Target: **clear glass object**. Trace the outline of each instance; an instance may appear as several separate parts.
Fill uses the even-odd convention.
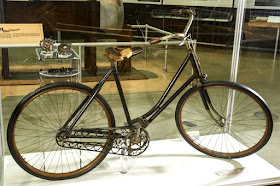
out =
[[[0,101],[0,186],[4,184],[4,157],[5,153],[4,136],[4,131],[3,122],[2,111],[2,107],[1,98]],[[1,96],[1,91],[0,93],[0,98]]]
[[[121,163],[120,167],[120,171],[122,174],[126,174],[129,170],[129,157],[127,156],[120,156],[120,163]]]

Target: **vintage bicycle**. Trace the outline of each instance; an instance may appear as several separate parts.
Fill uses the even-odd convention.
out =
[[[143,115],[131,120],[119,78],[116,62],[123,62],[125,58],[129,58],[143,51],[140,47],[132,47],[121,51],[112,47],[106,48],[105,53],[111,63],[111,67],[95,87],[91,88],[82,84],[70,82],[62,82],[50,84],[40,87],[23,98],[16,107],[12,114],[8,125],[7,136],[8,144],[11,154],[20,167],[32,175],[45,179],[53,180],[68,179],[80,176],[88,172],[100,164],[108,153],[129,156],[136,156],[142,154],[148,147],[150,138],[146,129],[153,120],[181,93],[192,83],[191,87],[185,92],[178,102],[175,112],[175,119],[177,127],[182,137],[192,146],[198,150],[210,156],[228,159],[244,157],[256,152],[266,144],[271,136],[273,125],[271,112],[265,100],[255,91],[243,85],[231,82],[223,81],[206,82],[207,77],[202,71],[191,37],[188,33],[195,14],[193,10],[182,10],[190,15],[188,23],[183,33],[167,35],[161,38],[153,39],[149,43],[155,44],[165,40],[178,39],[182,41],[180,46],[186,46],[187,52],[186,57],[156,105]],[[127,121],[127,126],[116,126],[113,112],[106,100],[99,93],[107,79],[113,73]],[[193,75],[168,99],[166,97],[189,61],[193,70]]]

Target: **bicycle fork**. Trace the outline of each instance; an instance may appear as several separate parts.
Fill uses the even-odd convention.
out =
[[[209,116],[214,120],[217,125],[221,127],[225,127],[226,125],[226,118],[219,113],[212,103],[208,93],[206,89],[203,88],[203,84],[199,89],[199,92],[204,106]],[[214,114],[217,115],[218,119],[215,118]]]

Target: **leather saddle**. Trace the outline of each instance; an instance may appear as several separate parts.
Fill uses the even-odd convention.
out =
[[[125,48],[127,49],[121,50],[120,50],[116,48],[110,47],[105,49],[104,55],[108,57],[109,60],[115,62],[120,62],[125,60],[123,59],[130,58],[142,52],[143,50],[143,48],[139,47]]]

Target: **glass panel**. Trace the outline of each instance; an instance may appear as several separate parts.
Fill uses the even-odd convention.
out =
[[[2,108],[2,102],[0,99],[0,172],[1,170],[0,175],[0,185],[3,185],[4,183],[4,162],[5,150],[4,133],[3,121]],[[1,91],[0,94],[1,96]]]
[[[174,44],[175,39],[159,45],[149,45],[148,41],[154,38],[159,38],[172,33],[183,33],[190,16],[182,10],[191,8],[195,9],[196,14],[189,32],[192,37],[203,72],[208,75],[207,81],[231,81],[231,74],[232,58],[235,35],[238,0],[122,0],[76,1],[42,1],[0,0],[4,4],[1,9],[0,21],[4,23],[43,23],[44,37],[52,40],[53,52],[46,50],[42,53],[39,43],[34,45],[29,44],[2,49],[8,47],[0,44],[1,49],[2,73],[0,80],[0,87],[2,91],[3,117],[5,134],[11,115],[19,102],[24,96],[47,83],[60,82],[78,82],[93,88],[111,66],[108,58],[104,56],[104,50],[109,47],[114,47],[121,51],[128,47],[143,47],[143,52],[130,60],[126,60],[126,64],[117,63],[120,77],[131,118],[133,119],[143,115],[151,109],[158,101],[188,54],[185,45],[178,47],[179,42]],[[280,169],[278,158],[280,154],[279,147],[280,125],[278,117],[280,113],[278,94],[280,90],[279,85],[279,49],[278,44],[280,8],[279,0],[247,0],[245,13],[237,78],[237,82],[248,86],[255,90],[266,100],[272,111],[274,122],[273,134],[269,143],[257,153],[278,169]],[[148,131],[152,140],[172,139],[180,137],[174,117],[177,104],[184,91],[148,126]],[[126,119],[115,83],[111,76],[100,92],[112,108],[117,126],[127,125]],[[167,96],[169,98],[193,73],[190,63],[188,64]],[[68,58],[64,51],[62,56],[55,58],[49,57],[57,54],[61,43],[72,44],[71,48],[76,55],[72,58]],[[70,77],[64,77],[70,72],[80,72]],[[6,144],[5,154],[10,156],[10,152]],[[41,76],[43,72],[51,76]],[[184,123],[189,126],[193,126],[193,123]],[[0,30],[0,37],[3,32],[4,28]],[[38,60],[42,55],[45,60]],[[46,48],[51,43],[46,42]],[[196,81],[191,85],[196,87]],[[239,61],[234,61],[236,65]]]
[[[280,126],[279,119],[280,111],[278,94],[279,96],[279,55],[278,38],[280,23],[280,6],[279,1],[247,0],[247,6],[245,20],[243,31],[243,39],[241,45],[241,49],[238,76],[238,82],[245,84],[258,92],[267,102],[270,107],[273,116],[274,126],[272,136],[268,143],[258,154],[279,169],[280,169],[280,164],[277,158],[280,156],[279,145],[280,145],[279,140],[280,133],[279,126]]]

